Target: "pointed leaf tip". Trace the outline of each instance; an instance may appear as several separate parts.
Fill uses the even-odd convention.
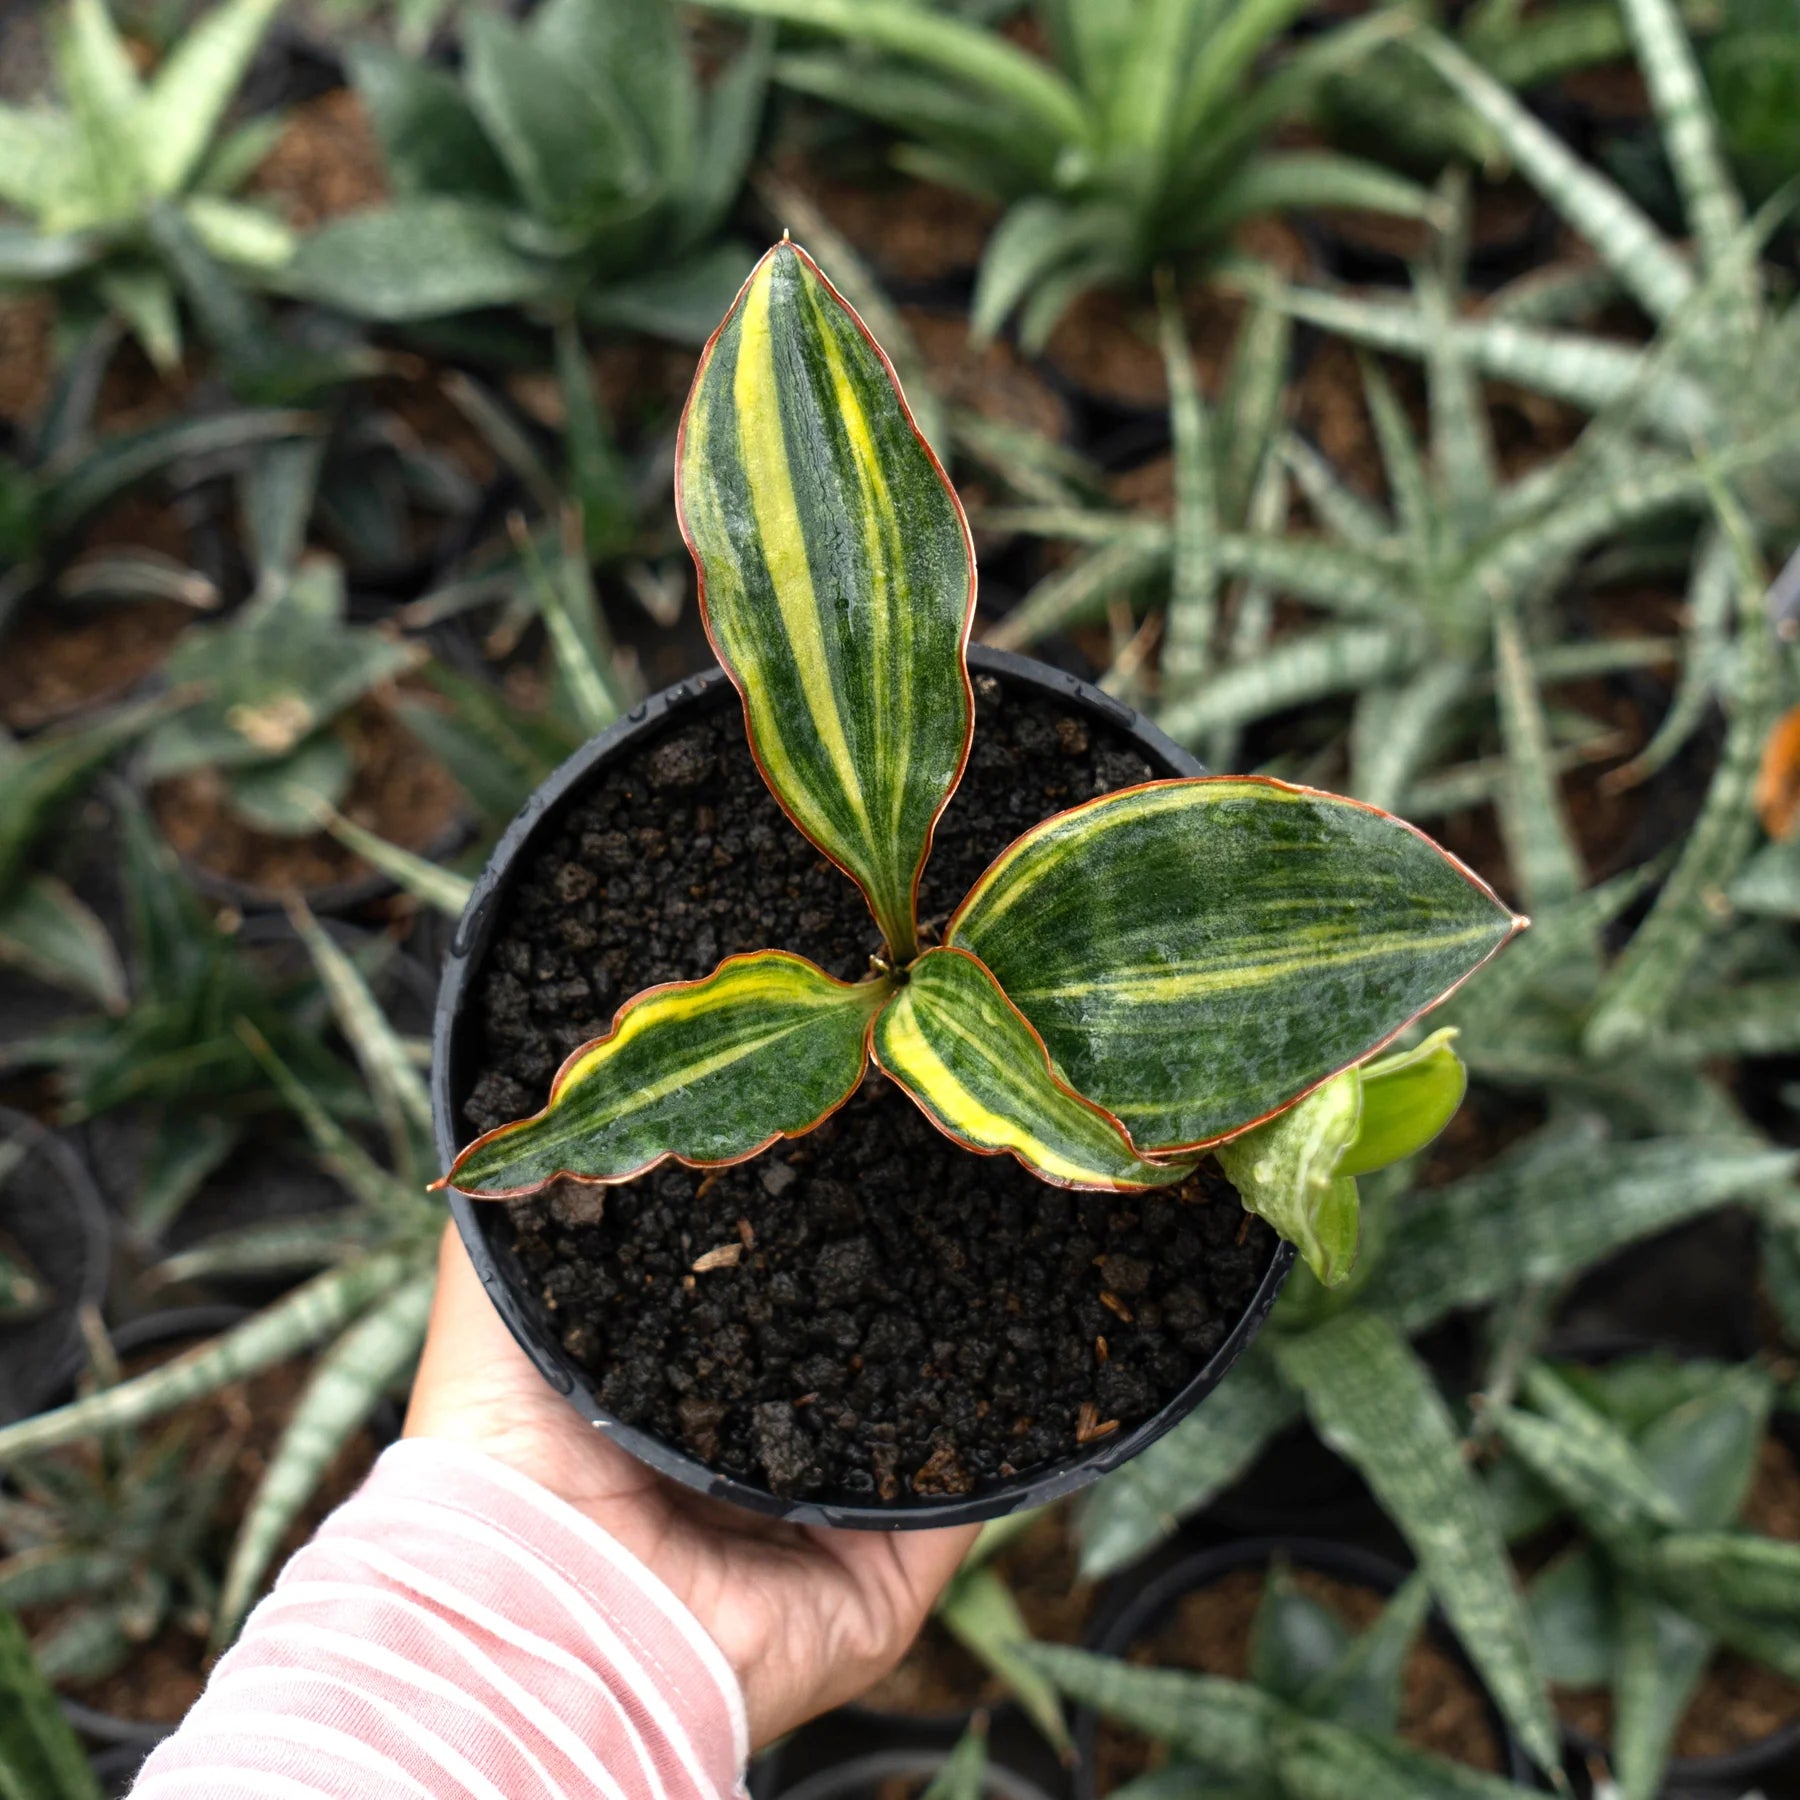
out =
[[[917,952],[913,897],[937,820],[963,771],[974,714],[964,657],[974,607],[975,564],[966,518],[941,466],[914,423],[885,354],[802,248],[785,236],[759,262],[703,355],[683,417],[677,456],[677,515],[697,567],[702,617],[715,650],[742,697],[751,747],[770,789],[801,831],[861,887],[895,957],[906,962]]]
[[[1339,1071],[1371,1055],[1457,987],[1515,932],[1514,916],[1482,880],[1411,825],[1359,802],[1263,777],[1206,777],[1145,783],[1078,806],[1029,830],[989,867],[949,923],[944,942],[975,952],[1039,1033],[1073,1087],[1118,1117],[1141,1152],[1155,1155],[1201,1148],[1261,1123]]]
[[[463,1150],[442,1183],[477,1198],[508,1199],[532,1193],[561,1177],[603,1185],[630,1179],[669,1159],[706,1167],[746,1160],[780,1138],[804,1135],[851,1097],[863,1075],[872,1016],[890,991],[885,982],[843,983],[794,954],[772,951],[728,958],[706,978],[649,989],[623,1005],[606,1035],[575,1051],[555,1077],[546,1106],[534,1116],[488,1131]]]

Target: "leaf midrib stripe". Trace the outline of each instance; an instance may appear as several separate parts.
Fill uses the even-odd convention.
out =
[[[889,1043],[898,1034],[897,1060],[908,1074],[909,1082],[955,1130],[975,1142],[1026,1153],[1045,1170],[1073,1180],[1091,1179],[1096,1172],[1091,1165],[1076,1163],[1015,1121],[991,1110],[944,1059],[919,1026],[919,999],[910,993],[894,1008],[889,1029]],[[942,1008],[928,1005],[936,1024],[949,1024],[953,1034],[967,1042],[976,1043]],[[954,1111],[942,1101],[945,1094],[955,1094],[964,1102],[963,1111]],[[983,1053],[982,1065],[992,1070],[994,1066]]]
[[[906,779],[912,751],[911,687],[904,679],[895,687],[890,651],[897,626],[903,659],[911,644],[910,616],[904,601],[909,591],[905,561],[900,551],[897,514],[859,386],[844,361],[835,320],[827,316],[823,291],[809,283],[807,293],[839,411],[839,419],[858,483],[872,604],[870,610],[870,694],[877,710],[872,737],[872,751],[886,763],[892,813],[883,845],[871,845],[872,854],[890,845],[897,851],[901,842],[907,796]],[[898,879],[902,871],[891,869],[889,879]],[[897,701],[893,717],[885,709]]]
[[[1156,1004],[1187,1000],[1198,994],[1272,985],[1302,970],[1338,967],[1397,956],[1414,949],[1444,950],[1494,937],[1496,928],[1482,924],[1455,933],[1391,935],[1361,938],[1353,945],[1334,952],[1321,952],[1316,946],[1279,959],[1268,959],[1256,965],[1221,961],[1189,962],[1159,972],[1159,979],[1149,979],[1151,971],[1115,971],[1096,979],[1045,984],[1015,983],[1009,989],[1014,999],[1071,999],[1098,995],[1135,1004]]]
[[[776,262],[772,259],[745,297],[733,389],[739,424],[738,445],[770,585],[787,631],[788,647],[813,727],[863,833],[865,848],[873,841],[860,777],[832,698],[835,690],[781,419],[770,303]]]

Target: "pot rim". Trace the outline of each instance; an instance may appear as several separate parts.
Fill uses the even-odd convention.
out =
[[[1293,1246],[1280,1241],[1249,1302],[1220,1347],[1169,1401],[1136,1427],[1038,1471],[1002,1481],[970,1496],[896,1504],[783,1498],[751,1482],[713,1470],[688,1453],[614,1417],[598,1402],[588,1375],[541,1326],[535,1308],[520,1297],[490,1242],[488,1221],[503,1217],[503,1209],[449,1189],[451,1213],[476,1272],[515,1339],[548,1381],[596,1426],[635,1458],[686,1487],[761,1514],[804,1525],[881,1530],[938,1528],[981,1521],[1040,1506],[1087,1486],[1160,1439],[1218,1385],[1265,1321],[1295,1260]],[[473,979],[497,913],[497,903],[534,833],[551,813],[600,766],[666,726],[672,716],[734,704],[737,695],[716,665],[643,701],[568,758],[539,788],[497,843],[457,926],[444,966],[433,1029],[431,1088],[434,1139],[442,1165],[449,1168],[459,1141],[451,1090],[452,1065]],[[1133,738],[1149,759],[1178,775],[1203,774],[1203,765],[1132,709],[1083,680],[1030,659],[976,645],[968,653],[971,676],[992,675],[1080,707]]]
[[[66,1194],[73,1212],[72,1223],[83,1247],[77,1285],[57,1291],[42,1316],[20,1321],[18,1329],[24,1332],[60,1313],[66,1323],[58,1343],[36,1354],[40,1378],[26,1390],[33,1398],[27,1413],[41,1410],[80,1351],[82,1339],[79,1315],[84,1306],[104,1309],[111,1270],[113,1229],[106,1203],[86,1157],[62,1132],[10,1107],[0,1106],[0,1135],[25,1143],[28,1155],[42,1155]],[[0,1220],[5,1216],[6,1206],[0,1202]]]
[[[865,1783],[870,1785],[897,1778],[935,1775],[948,1759],[949,1751],[918,1747],[870,1751],[829,1764],[785,1788],[779,1785],[779,1771],[772,1787],[772,1800],[835,1800]],[[1048,1791],[1017,1771],[989,1757],[983,1781],[983,1794],[999,1800],[1049,1800]]]

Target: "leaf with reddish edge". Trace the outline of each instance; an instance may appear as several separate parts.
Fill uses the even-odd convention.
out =
[[[943,941],[975,953],[1042,1037],[1060,1073],[1076,1090],[1118,1118],[1143,1154],[1178,1154],[1218,1142],[1270,1117],[1339,1071],[1368,1057],[1461,983],[1523,925],[1477,877],[1412,826],[1356,801],[1263,777],[1206,777],[1145,783],[1075,807],[1030,829],[989,866],[951,920]]]
[[[504,1199],[531,1193],[562,1177],[600,1185],[626,1181],[671,1158],[701,1168],[746,1160],[778,1139],[807,1133],[848,1099],[863,1078],[871,1021],[892,988],[884,981],[844,984],[797,955],[771,951],[727,958],[706,978],[648,989],[621,1007],[608,1034],[576,1050],[557,1073],[546,1107],[532,1117],[490,1130],[463,1150],[442,1183],[477,1198]]]
[[[678,519],[696,564],[704,623],[721,663],[742,695],[750,745],[769,788],[800,830],[860,886],[898,964],[918,954],[914,897],[937,820],[963,772],[974,721],[964,653],[974,609],[975,567],[967,521],[940,464],[915,426],[885,354],[806,254],[785,239],[762,258],[704,352],[682,420],[675,477]]]
[[[1060,1080],[1040,1039],[978,959],[960,950],[936,949],[922,955],[876,1020],[871,1046],[875,1062],[949,1138],[980,1154],[1009,1152],[1042,1181],[1058,1186],[1134,1190],[1177,1182],[1191,1172],[1192,1163],[1154,1164],[1137,1155],[1116,1120]]]

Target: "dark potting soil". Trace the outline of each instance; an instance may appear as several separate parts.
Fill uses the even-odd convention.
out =
[[[609,1411],[727,1472],[785,1495],[879,1499],[946,1496],[1056,1460],[1153,1414],[1196,1373],[1244,1312],[1276,1244],[1210,1164],[1180,1187],[1144,1197],[1063,1191],[1038,1182],[1009,1157],[980,1158],[949,1143],[885,1079],[875,1078],[819,1131],[732,1168],[702,1173],[672,1164],[611,1190],[566,1186],[509,1208],[518,1258]],[[474,991],[483,1045],[464,1116],[471,1134],[536,1109],[567,1052],[605,1030],[617,1005],[651,983],[702,976],[727,954],[774,946],[800,952],[844,979],[860,975],[880,940],[859,894],[782,816],[748,756],[739,709],[730,704],[612,766],[573,801],[518,878]],[[977,730],[967,775],[940,826],[919,899],[933,934],[992,857],[1042,816],[1155,774],[1129,740],[1061,706],[978,677]]]

